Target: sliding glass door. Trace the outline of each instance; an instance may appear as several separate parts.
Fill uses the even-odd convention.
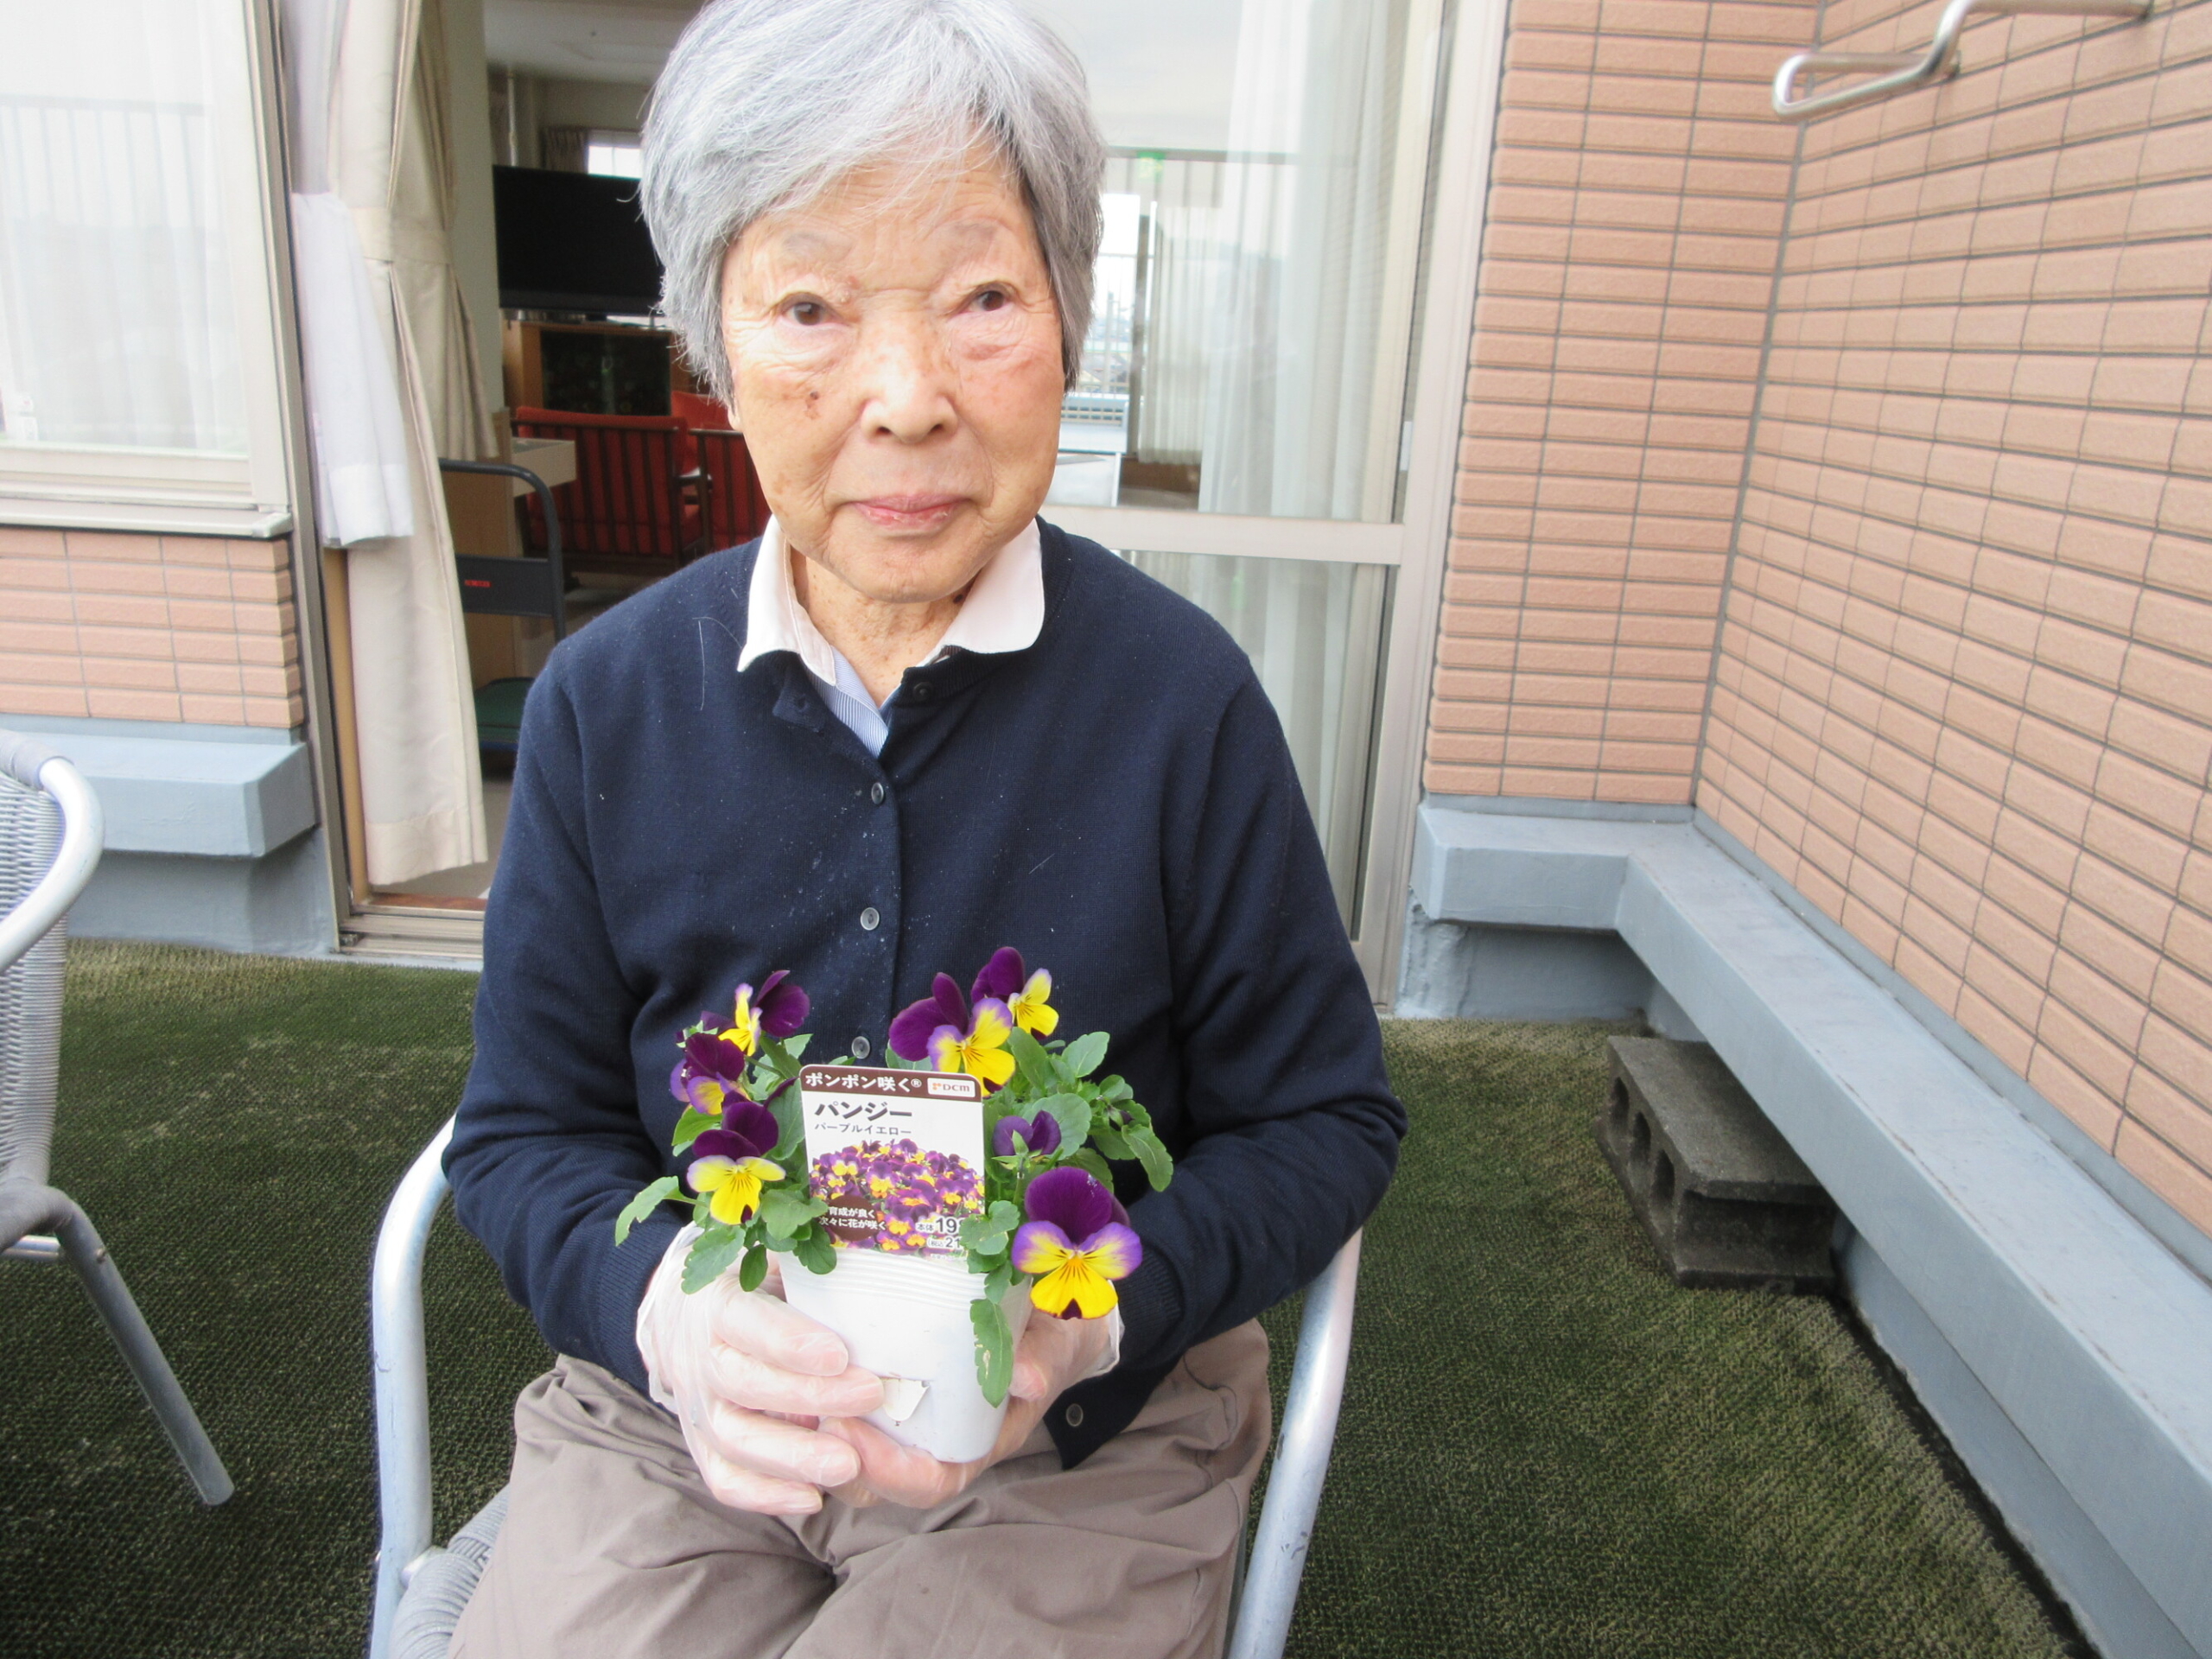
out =
[[[1379,996],[1389,995],[1403,895],[1414,767],[1406,721],[1424,685],[1465,365],[1481,169],[1454,153],[1453,132],[1484,152],[1501,10],[1478,0],[1030,0],[1083,57],[1110,146],[1096,308],[1080,380],[1063,407],[1060,462],[1047,517],[1103,543],[1217,617],[1248,652],[1284,723],[1343,910]]]

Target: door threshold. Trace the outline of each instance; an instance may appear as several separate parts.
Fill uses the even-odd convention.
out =
[[[353,958],[393,962],[407,961],[444,967],[481,968],[483,913],[480,902],[459,906],[417,899],[412,902],[378,901],[355,912],[340,929],[340,953]]]

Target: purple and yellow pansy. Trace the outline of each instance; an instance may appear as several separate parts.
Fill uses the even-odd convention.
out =
[[[1127,1212],[1109,1190],[1081,1167],[1066,1166],[1046,1172],[1030,1183],[1023,1204],[1029,1219],[1014,1234],[1009,1260],[1015,1271],[1033,1275],[1030,1300],[1039,1312],[1057,1318],[1099,1318],[1114,1309],[1119,1298],[1112,1282],[1128,1277],[1142,1262],[1142,1246],[1128,1224]]]
[[[775,1116],[767,1108],[749,1100],[736,1100],[725,1108],[721,1128],[703,1130],[690,1145],[694,1156],[684,1174],[693,1191],[709,1196],[709,1211],[715,1219],[731,1226],[743,1224],[758,1209],[764,1185],[785,1179],[785,1171],[768,1157],[780,1135]]]

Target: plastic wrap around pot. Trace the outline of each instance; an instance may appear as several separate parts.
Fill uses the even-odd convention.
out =
[[[820,1276],[787,1262],[781,1277],[787,1304],[831,1330],[846,1343],[853,1363],[886,1378],[886,1406],[867,1420],[900,1441],[946,1462],[969,1462],[988,1454],[995,1443],[1006,1408],[986,1402],[976,1377],[976,1338],[969,1308],[983,1294],[985,1276],[969,1273],[962,1261],[896,1255],[869,1249],[839,1249],[835,1270]],[[1011,1287],[1001,1306],[1017,1344],[1032,1306],[1025,1286]]]

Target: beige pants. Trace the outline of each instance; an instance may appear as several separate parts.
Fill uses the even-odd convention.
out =
[[[1251,1322],[1192,1350],[1154,1395],[1133,1425],[1069,1471],[1043,1429],[953,1501],[930,1511],[829,1503],[817,1516],[787,1520],[728,1510],[709,1497],[674,1424],[626,1384],[591,1363],[564,1357],[519,1397],[510,1513],[454,1637],[453,1659],[1205,1659],[1222,1650],[1239,1525],[1269,1435],[1266,1336]]]

